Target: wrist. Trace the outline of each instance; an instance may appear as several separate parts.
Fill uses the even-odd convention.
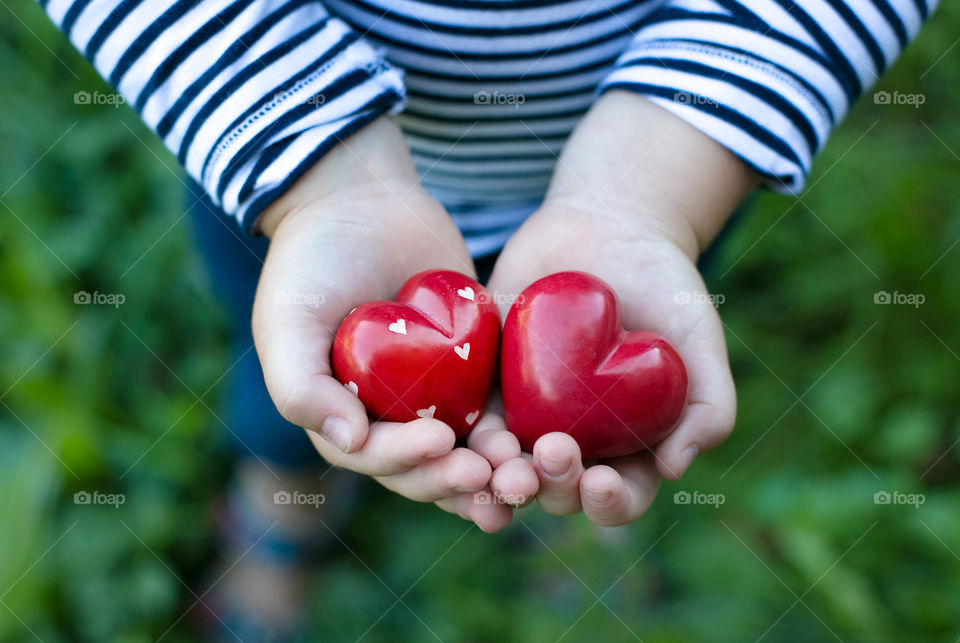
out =
[[[639,203],[619,201],[615,198],[604,198],[602,205],[592,191],[570,189],[556,192],[547,197],[533,218],[543,219],[542,224],[554,229],[573,230],[567,233],[574,236],[587,234],[589,229],[598,230],[607,238],[625,242],[654,243],[668,242],[682,251],[694,263],[700,251],[696,233],[685,217],[662,208],[649,207],[649,203]]]
[[[759,185],[759,178],[749,167],[725,148],[683,120],[639,95],[613,89],[601,96],[576,129],[564,149],[547,196],[549,201],[580,202],[599,216],[611,211],[614,216],[631,219],[630,224],[645,232],[667,237],[693,259],[710,243],[742,200]]]
[[[399,128],[389,117],[382,117],[336,145],[296,181],[293,186],[263,212],[257,222],[257,229],[272,239],[281,224],[306,215],[321,217],[326,208],[314,206],[332,203],[340,204],[381,200],[415,199],[423,191],[408,149]]]

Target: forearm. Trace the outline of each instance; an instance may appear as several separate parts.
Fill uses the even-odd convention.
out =
[[[638,95],[613,89],[601,96],[573,133],[563,151],[547,196],[547,200],[575,202],[602,216],[609,211],[622,218],[624,212],[634,212],[645,220],[642,225],[667,235],[690,256],[694,257],[709,244],[738,205],[759,183],[759,177],[744,163],[722,146],[686,122]]]
[[[251,228],[258,215],[338,142],[402,105],[404,92],[400,73],[386,65],[377,52],[345,23],[329,14],[320,2],[292,3],[281,0],[201,0],[187,3],[170,0],[105,0],[93,4],[80,0],[53,0],[43,5],[49,16],[142,117],[219,207],[236,218],[245,229]]]

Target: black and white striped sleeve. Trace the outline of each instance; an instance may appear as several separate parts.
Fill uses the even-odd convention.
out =
[[[331,16],[318,0],[40,0],[48,14],[74,44],[139,113],[219,206],[249,231],[259,214],[335,143],[384,114],[400,109],[405,99],[401,73],[384,63],[380,56],[342,21]]]
[[[669,0],[649,18],[599,89],[619,88],[639,92],[720,142],[764,176],[768,185],[779,192],[796,192],[802,188],[812,160],[853,102],[894,62],[936,5],[936,0]]]

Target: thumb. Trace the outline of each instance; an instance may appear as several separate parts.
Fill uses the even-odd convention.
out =
[[[356,396],[334,378],[330,362],[330,353],[337,325],[346,312],[334,301],[327,303],[321,293],[298,293],[280,290],[270,272],[265,270],[258,288],[253,310],[253,335],[268,391],[280,414],[290,422],[321,435],[345,454],[360,450],[368,437],[369,423],[364,406]]]

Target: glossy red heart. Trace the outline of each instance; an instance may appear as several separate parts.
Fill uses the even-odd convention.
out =
[[[676,350],[658,334],[642,331],[628,332],[622,328],[619,303],[612,289],[602,280],[581,272],[562,272],[538,280],[521,293],[507,317],[503,332],[501,358],[501,380],[507,428],[517,435],[525,451],[531,452],[536,439],[549,432],[566,432],[577,440],[584,458],[607,458],[630,454],[655,445],[673,430],[686,404],[687,377],[684,365]]]
[[[457,272],[434,270],[416,274],[406,282],[394,301],[376,301],[363,304],[352,311],[338,329],[332,351],[333,368],[337,379],[358,396],[371,415],[380,419],[404,422],[431,416],[451,425],[458,437],[466,436],[482,415],[494,376],[500,332],[500,315],[488,292],[474,280]]]

